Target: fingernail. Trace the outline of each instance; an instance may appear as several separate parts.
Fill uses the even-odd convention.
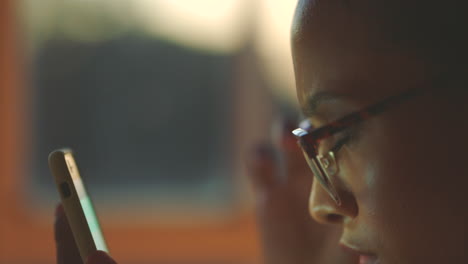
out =
[[[274,150],[272,146],[268,144],[259,144],[254,148],[254,152],[255,158],[259,159],[263,159],[268,158],[270,159],[274,157]]]
[[[275,158],[275,152],[274,147],[270,144],[266,143],[262,143],[254,146],[250,149],[246,156],[246,158],[244,162],[249,171],[257,169],[259,166],[263,166],[267,161],[267,163],[274,162]],[[250,173],[250,175],[255,176],[255,173]]]
[[[287,135],[289,136],[293,130],[297,128],[297,124],[289,119],[286,119],[283,123],[282,127],[283,129],[283,135]]]
[[[297,128],[297,124],[289,120],[283,121],[281,142],[283,147],[287,150],[296,150],[297,146],[297,141],[293,134],[292,133],[293,130]]]
[[[64,215],[64,210],[62,204],[58,204],[56,207],[55,212],[55,216],[56,218],[60,217]]]
[[[102,251],[97,251],[88,256],[86,263],[87,264],[116,264],[116,263],[106,252]]]

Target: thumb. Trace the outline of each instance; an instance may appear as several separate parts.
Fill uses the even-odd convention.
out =
[[[97,251],[88,256],[86,263],[87,264],[117,264],[106,252],[102,251]]]
[[[78,248],[76,244],[70,227],[62,205],[60,203],[56,208],[55,214],[55,218],[54,229],[56,245],[57,261],[58,264],[82,264],[82,260]]]

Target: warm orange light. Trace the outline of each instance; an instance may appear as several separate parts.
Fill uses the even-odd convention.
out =
[[[264,65],[268,78],[271,82],[273,87],[277,89],[279,93],[283,94],[291,99],[291,102],[296,102],[294,77],[291,52],[290,43],[290,30],[293,16],[297,0],[291,0],[287,1],[281,0],[259,0],[258,13],[258,30],[256,36],[256,46]]]
[[[237,49],[245,42],[245,27],[246,15],[251,14],[247,11],[252,5],[252,0],[199,0],[195,1],[191,0],[162,0],[158,1],[152,0],[139,0],[134,2],[136,17],[143,26],[150,31],[158,35],[174,40],[185,45],[189,45],[197,48],[208,49],[214,51],[229,52]]]

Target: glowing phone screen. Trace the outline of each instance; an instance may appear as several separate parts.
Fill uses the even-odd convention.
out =
[[[78,197],[79,197],[81,206],[87,222],[97,250],[108,251],[99,223],[90,199],[87,194],[81,179],[79,175],[79,172],[73,157],[68,153],[64,156],[71,175]]]

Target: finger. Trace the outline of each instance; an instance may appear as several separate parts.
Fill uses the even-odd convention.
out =
[[[277,179],[276,178],[275,155],[275,151],[272,145],[266,144],[259,144],[250,156],[250,160],[248,161],[249,177],[253,185],[257,192],[263,192],[271,190],[276,184]]]
[[[54,230],[56,246],[57,264],[81,264],[83,263],[77,247],[71,230],[63,208],[63,207],[60,203],[56,208],[55,215],[55,219]]]
[[[307,165],[304,158],[302,151],[298,145],[296,137],[292,133],[293,129],[295,129],[295,125],[289,121],[284,121],[283,123],[281,136],[280,143],[281,148],[285,154],[286,162],[288,165],[289,172],[303,172],[307,169]]]
[[[300,150],[297,145],[297,141],[295,136],[293,135],[292,131],[297,128],[297,125],[293,122],[287,119],[281,121],[280,129],[280,133],[275,133],[278,135],[276,141],[278,141],[283,150],[289,153],[289,152],[293,153],[300,154]]]
[[[117,264],[106,252],[102,251],[96,251],[87,258],[86,264]]]
[[[306,171],[307,167],[302,151],[297,143],[297,138],[293,135],[292,131],[297,128],[297,124],[289,119],[283,119],[276,122],[273,127],[273,140],[280,151],[283,157],[284,165],[289,178],[294,177],[301,175]]]
[[[296,137],[292,134],[292,130],[298,126],[294,123],[286,120],[279,125],[277,125],[276,141],[282,153],[283,165],[286,177],[286,182],[290,185],[296,196],[300,197],[300,200],[303,201],[304,210],[307,210],[307,198],[309,195],[313,176],[310,169],[307,164],[301,149],[298,145]]]

